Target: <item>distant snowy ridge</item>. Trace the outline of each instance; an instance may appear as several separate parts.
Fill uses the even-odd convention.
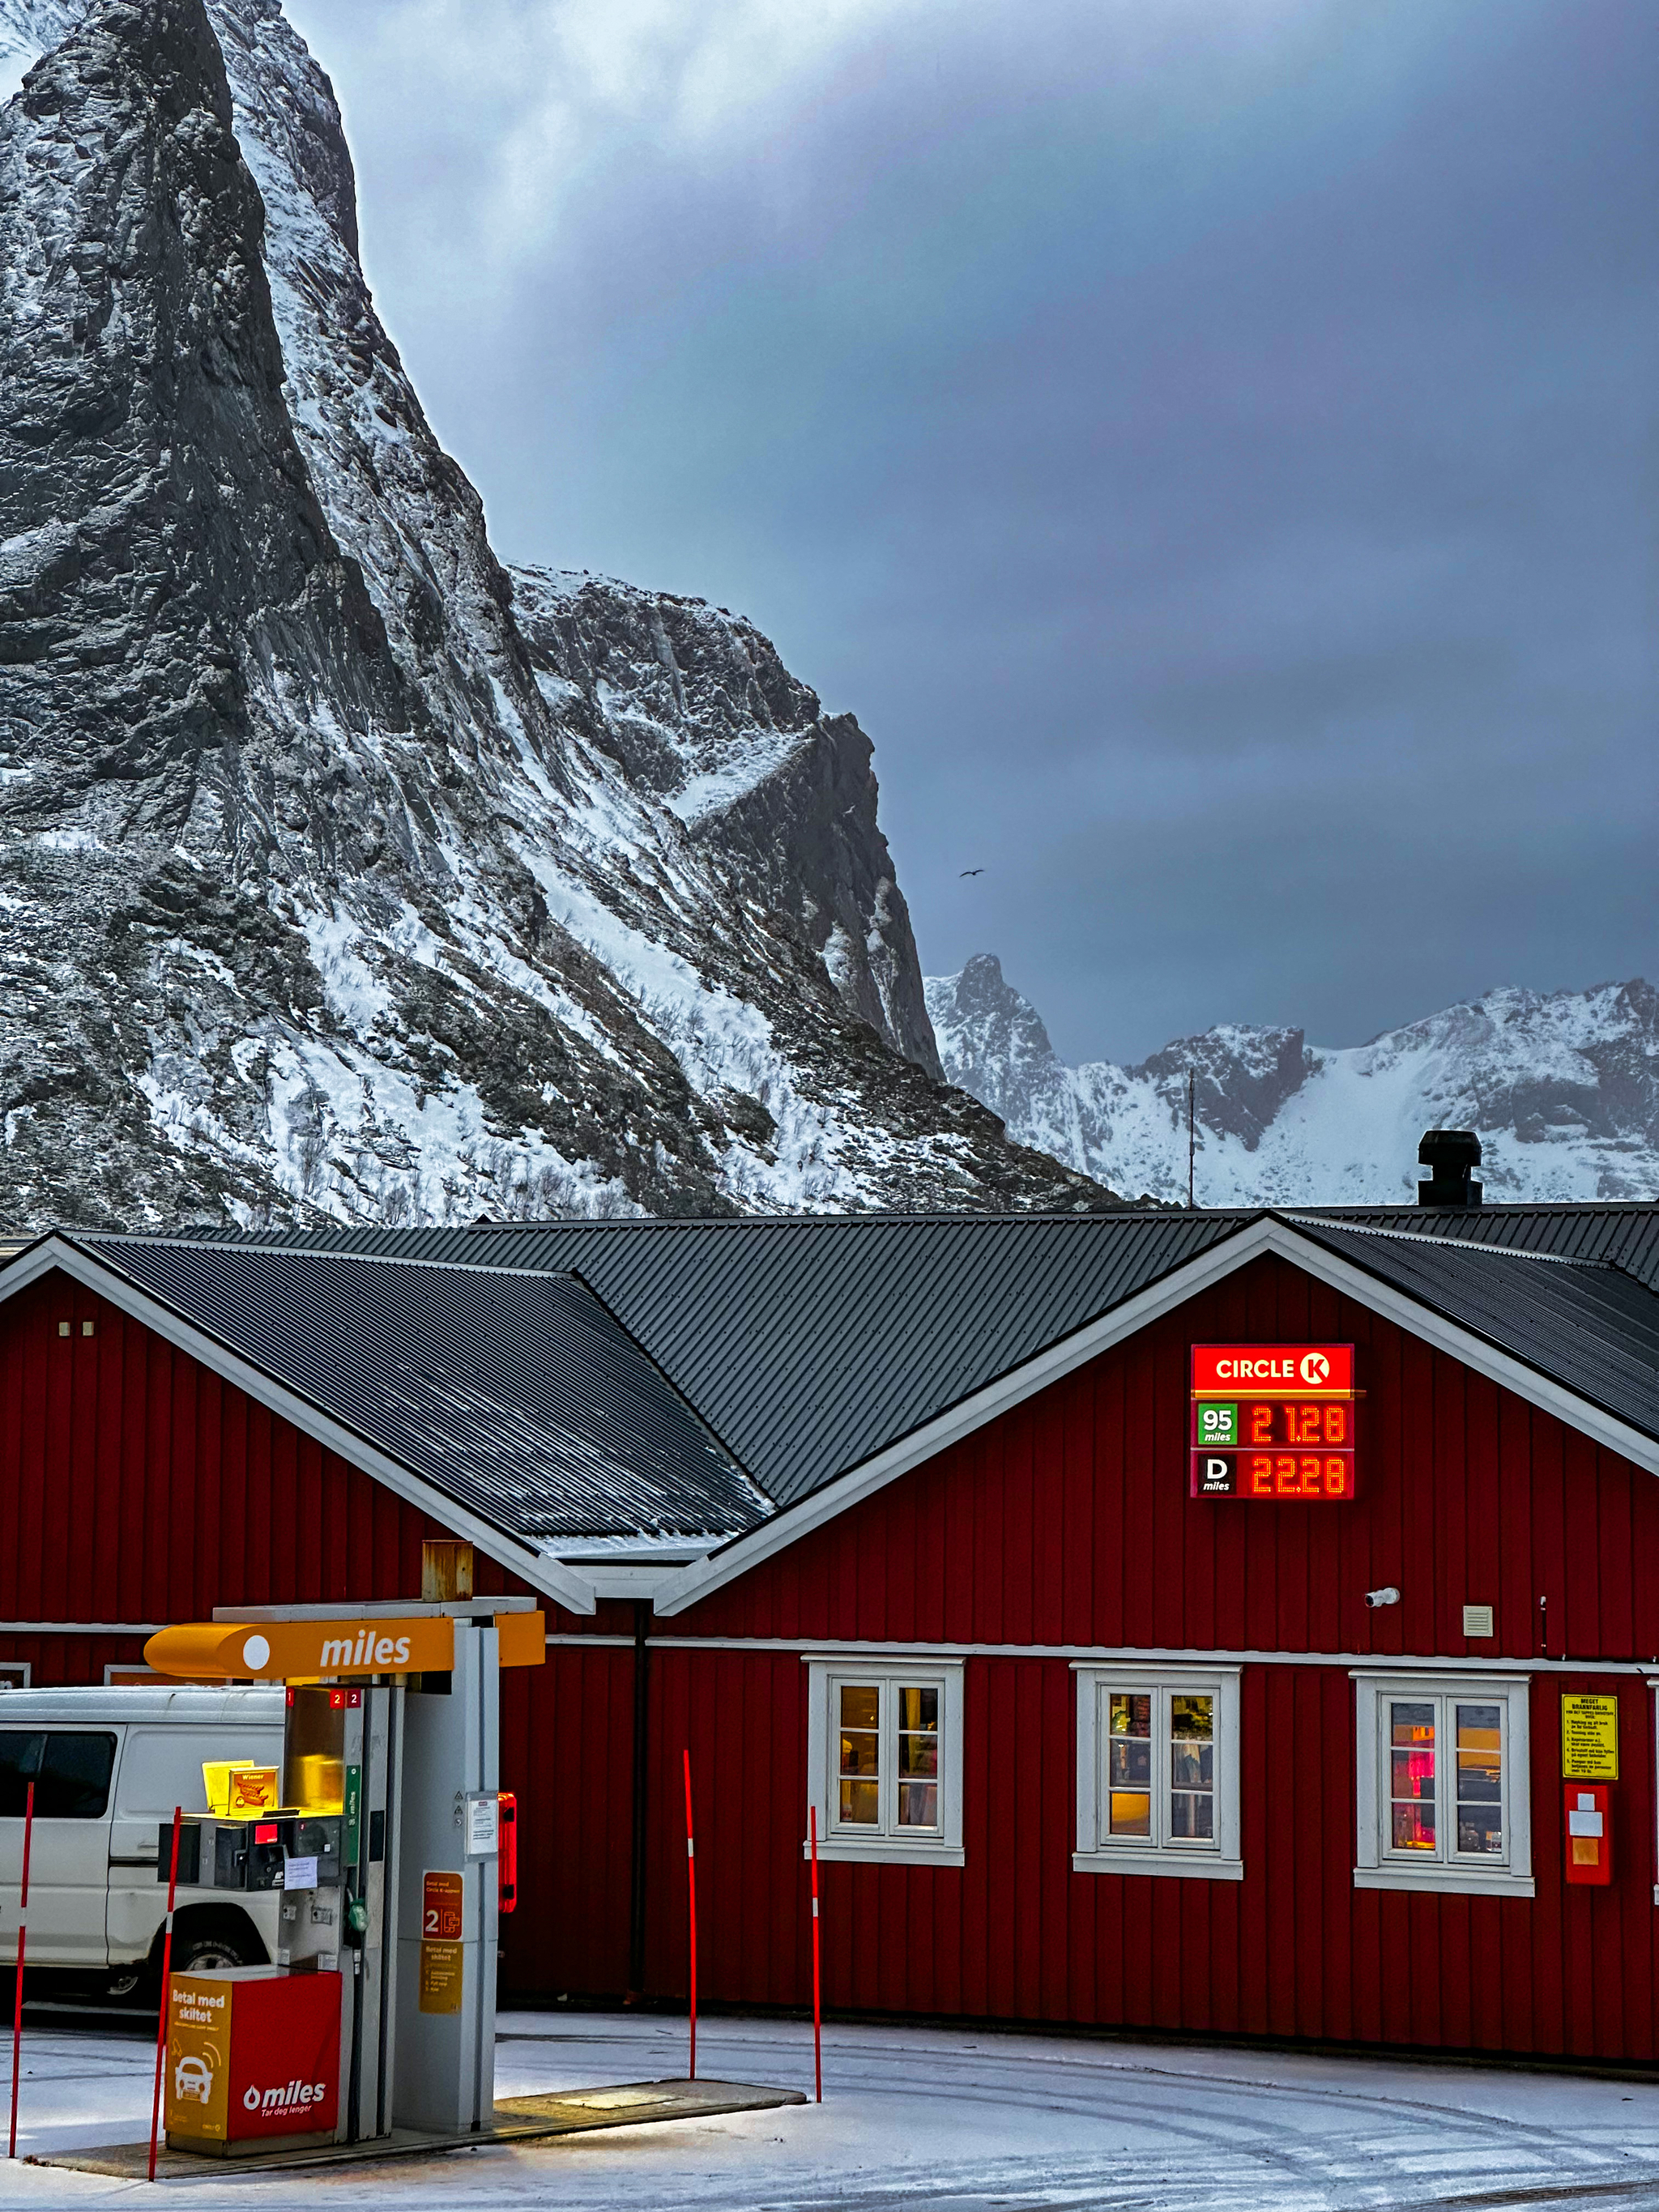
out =
[[[927,979],[926,997],[945,1074],[1002,1115],[1011,1136],[1124,1193],[1184,1202],[1188,1179],[1188,1070],[1195,1075],[1195,1194],[1200,1204],[1411,1202],[1416,1192],[1418,1139],[1428,1127],[1474,1127],[1484,1144],[1483,1178],[1489,1200],[1617,1200],[1659,1198],[1659,994],[1644,980],[1552,994],[1503,988],[1348,1049],[1309,1047],[1301,1030],[1224,1025],[1171,1044],[1137,1067],[1061,1062],[1035,1007],[1006,981],[995,956],[979,955],[955,975]]]

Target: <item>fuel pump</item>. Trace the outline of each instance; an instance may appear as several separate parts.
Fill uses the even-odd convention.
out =
[[[387,2132],[385,1908],[387,1839],[397,1833],[393,1802],[404,1691],[395,1684],[295,1684],[288,1688],[283,1778],[283,1900],[279,1911],[277,1966],[292,1972],[338,1972],[343,1975],[343,2141]]]
[[[378,1607],[247,1609],[153,1635],[144,1654],[155,1670],[188,1679],[282,1680],[288,1685],[279,1805],[250,1820],[185,1823],[180,1861],[203,1885],[281,1887],[277,1957],[272,1966],[174,1978],[169,2021],[167,2136],[174,2146],[226,2154],[328,2135],[348,2143],[391,2133],[394,2124],[450,2135],[492,2124],[499,1875],[498,1668],[542,1662],[545,1623],[529,1601],[464,1598]],[[295,2035],[309,2054],[301,2074],[279,2081]]]

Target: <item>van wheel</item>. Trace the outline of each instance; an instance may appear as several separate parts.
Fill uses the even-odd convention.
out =
[[[171,1960],[173,1972],[211,1972],[265,1962],[264,1947],[250,1926],[237,1916],[216,1917],[176,1935]]]

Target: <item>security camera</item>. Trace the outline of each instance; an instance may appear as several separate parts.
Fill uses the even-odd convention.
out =
[[[1375,1609],[1396,1604],[1400,1601],[1401,1594],[1398,1588],[1392,1585],[1365,1592],[1364,1603],[1368,1608]]]

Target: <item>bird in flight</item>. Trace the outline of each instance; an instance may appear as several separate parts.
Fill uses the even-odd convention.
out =
[[[975,867],[960,872],[961,876],[964,878],[975,876],[985,872],[983,867]]]

